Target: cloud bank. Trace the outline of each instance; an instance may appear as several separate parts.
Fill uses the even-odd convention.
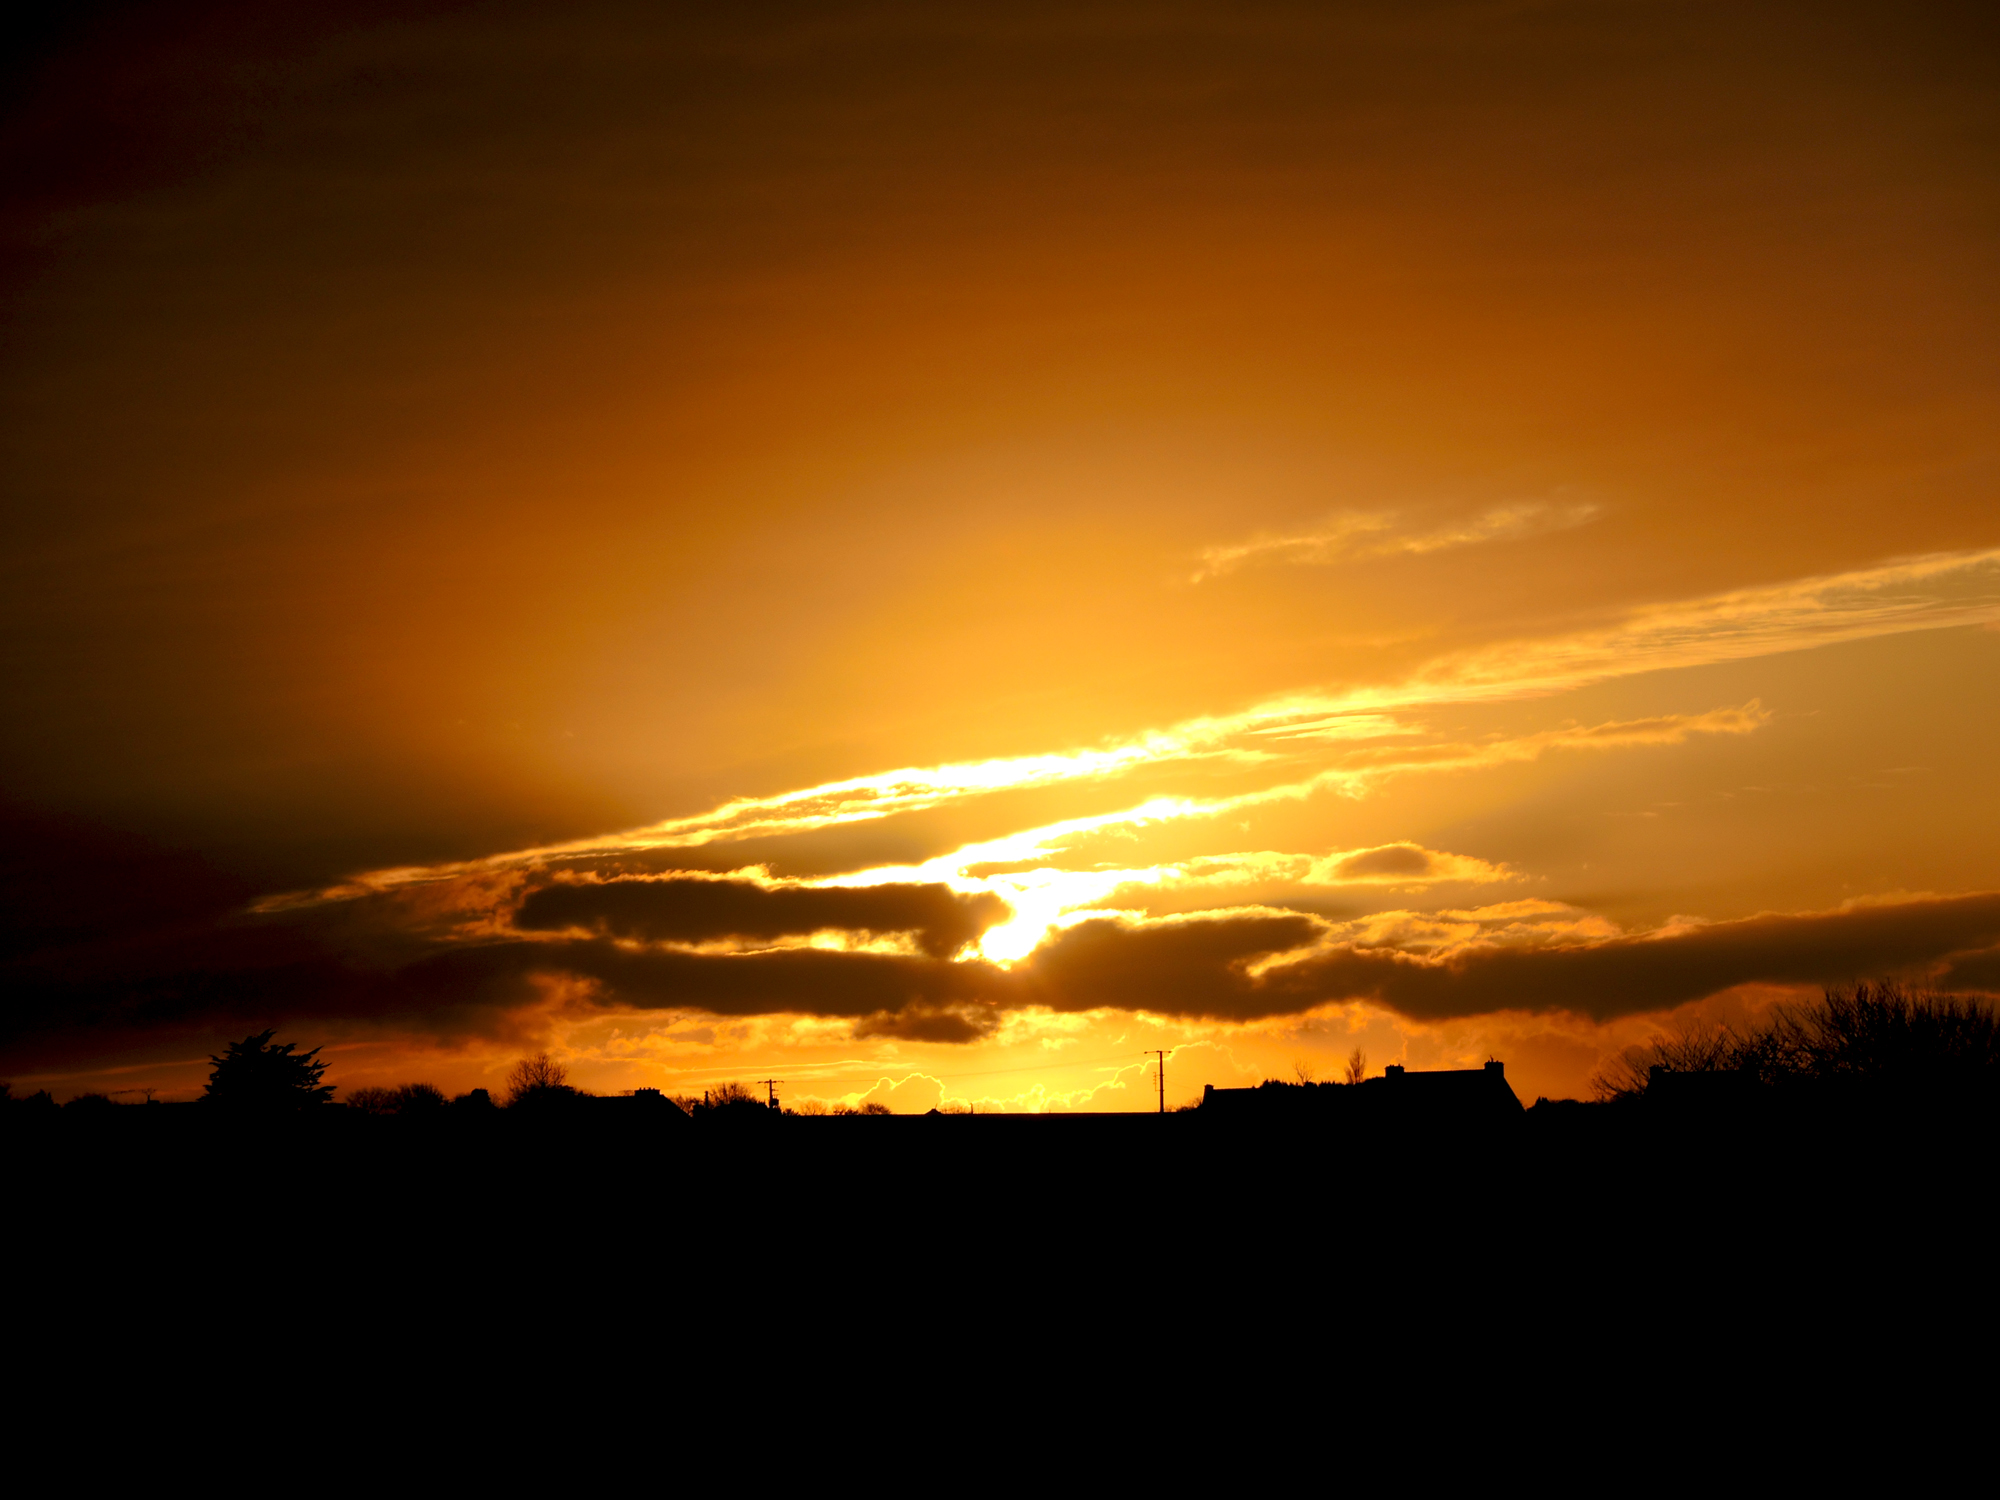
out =
[[[1827,983],[1889,973],[1933,974],[1968,987],[2000,985],[2000,895],[1972,894],[1628,932],[1598,914],[1534,897],[1470,907],[1479,888],[1531,879],[1502,860],[1402,840],[1347,849],[1229,848],[1232,819],[1325,797],[1364,798],[1389,779],[1487,770],[1555,756],[1625,754],[1759,732],[1772,716],[1761,704],[1480,736],[1424,719],[1419,709],[1445,701],[1537,694],[1618,674],[2000,617],[2000,551],[1905,560],[1858,572],[1638,610],[1611,625],[1435,662],[1404,684],[1337,697],[1301,696],[1097,749],[892,772],[748,799],[630,833],[433,866],[372,872],[336,887],[249,902],[162,859],[80,857],[74,832],[27,829],[13,886],[27,911],[0,958],[0,1046],[75,1048],[90,1031],[172,1035],[307,1019],[453,1038],[505,1035],[538,1009],[808,1016],[843,1023],[856,1038],[973,1042],[1020,1012],[1121,1011],[1242,1022],[1362,999],[1418,1020],[1557,1010],[1600,1019],[1672,1007],[1743,984]],[[659,869],[674,850],[782,831],[820,832],[991,795],[1066,784],[1100,789],[1107,808],[949,849],[917,863],[784,878],[759,865],[728,872]],[[1239,791],[1123,800],[1118,791],[1130,772],[1197,763],[1226,766]],[[1198,852],[1143,853],[1164,829],[1202,832]],[[1364,908],[1431,890],[1461,904],[1428,911]],[[1335,898],[1364,915],[1327,916]]]
[[[91,942],[92,963],[77,963],[71,945],[15,944],[0,967],[8,998],[0,1044],[14,1061],[79,1053],[109,1029],[133,1037],[206,1036],[275,1021],[425,1037],[444,1044],[516,1036],[553,1005],[571,1014],[806,1016],[841,1023],[850,1037],[966,1044],[994,1034],[1011,1014],[1126,1011],[1233,1023],[1286,1016],[1359,999],[1422,1022],[1509,1012],[1564,1012],[1600,1021],[1667,1009],[1749,984],[1824,984],[1895,973],[2000,990],[2000,892],[1932,896],[1628,932],[1590,912],[1539,897],[1428,912],[1388,910],[1346,920],[1272,905],[1155,918],[1122,912],[1084,913],[1060,923],[1012,964],[968,955],[970,938],[1002,913],[994,898],[917,885],[795,890],[685,875],[643,880],[612,877],[510,891],[496,926],[437,929],[392,959],[318,913],[193,919],[163,894],[157,922],[133,924],[118,943]],[[706,941],[888,932],[915,935],[899,949],[844,944],[701,948]],[[1350,852],[1335,863],[1402,877],[1436,856],[1414,845]],[[122,893],[113,921],[131,923],[145,892]]]

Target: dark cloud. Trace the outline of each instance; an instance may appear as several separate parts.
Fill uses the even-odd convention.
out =
[[[744,1015],[790,1013],[849,1019],[858,1036],[968,1043],[990,1032],[1005,1012],[1037,1004],[1068,1012],[1104,1007],[1237,1021],[1300,1012],[1328,1002],[1365,998],[1416,1018],[1463,1017],[1500,1010],[1569,1011],[1600,1019],[1668,1008],[1748,982],[1829,983],[1902,973],[1970,989],[2000,990],[2000,893],[1901,902],[1828,913],[1766,916],[1590,945],[1472,949],[1440,963],[1384,947],[1322,946],[1327,927],[1308,913],[1263,911],[1145,923],[1100,916],[1062,929],[1013,970],[947,956],[1004,910],[933,885],[770,892],[740,881],[618,879],[542,887],[521,908],[529,935],[466,943],[446,924],[359,943],[350,929],[393,920],[393,905],[348,904],[290,916],[247,917],[236,884],[183,857],[81,825],[17,818],[0,821],[0,1058],[12,1069],[52,1059],[140,1052],[169,1038],[189,1046],[273,1024],[308,1034],[379,1030],[447,1042],[514,1036],[553,992],[572,1005]],[[800,948],[706,955],[630,944],[629,937],[773,935],[828,926],[923,933],[926,952],[891,954]]]
[[[1212,1016],[1263,1013],[1262,987],[1245,968],[1256,959],[1308,945],[1320,937],[1320,925],[1307,915],[1285,914],[1194,919],[1135,926],[1110,918],[1079,922],[1048,939],[1025,967],[1037,1000],[1062,1011],[1109,1007]]]
[[[1747,982],[1833,984],[1868,977],[1934,971],[1949,955],[2000,941],[2000,894],[1984,894],[1802,915],[1770,915],[1707,925],[1660,938],[1633,938],[1587,946],[1479,949],[1447,963],[1429,963],[1386,949],[1342,948],[1270,970],[1257,990],[1269,1013],[1302,1008],[1329,1000],[1366,997],[1417,1018],[1463,1017],[1504,1009],[1575,1012],[1597,1019],[1664,1009]]]
[[[580,929],[622,938],[687,942],[723,939],[768,939],[832,929],[880,933],[913,932],[926,955],[948,957],[1010,914],[1005,902],[988,893],[962,895],[941,884],[893,884],[855,888],[764,887],[748,881],[664,877],[557,883],[530,892],[514,918],[523,930]]]
[[[1954,955],[1945,968],[1936,978],[1942,988],[2000,994],[2000,947],[1983,951]]]
[[[1430,874],[1435,864],[1429,852],[1415,845],[1399,844],[1368,850],[1348,857],[1335,866],[1334,875],[1343,878],[1357,878],[1373,876],[1394,876],[1415,877]]]
[[[1659,938],[1638,937],[1585,946],[1476,949],[1442,963],[1390,949],[1340,946],[1250,972],[1257,963],[1311,945],[1321,930],[1306,916],[1229,917],[1136,927],[1110,919],[1079,924],[1049,941],[1023,969],[1034,999],[1061,1010],[1111,1006],[1239,1021],[1302,1011],[1333,1000],[1368,999],[1421,1020],[1462,1017],[1504,1010],[1567,1011],[1599,1019],[1664,1009],[1751,982],[1829,984],[1876,976],[1932,972],[1956,954],[1940,981],[1969,988],[2000,988],[2000,954],[1973,951],[2000,941],[2000,893],[1800,915],[1769,915],[1700,927]]]
[[[928,1042],[961,1043],[976,1041],[987,1035],[997,1026],[1000,1016],[997,1010],[966,1007],[933,1007],[917,1004],[895,1012],[886,1011],[862,1018],[854,1027],[853,1034],[858,1039],[881,1037]]]
[[[957,963],[931,957],[797,948],[728,955],[692,954],[670,950],[636,950],[601,941],[503,945],[484,951],[488,973],[535,972],[576,975],[598,981],[606,1001],[649,1009],[694,1008],[729,1015],[792,1013],[855,1018],[906,1009],[1019,1003],[1021,988],[1017,978],[982,962]]]

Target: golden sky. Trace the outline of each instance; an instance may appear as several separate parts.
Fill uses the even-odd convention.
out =
[[[220,1041],[268,1025],[326,1049],[339,1083],[495,1084],[521,1050],[546,1045],[598,1090],[777,1077],[787,1097],[1009,1108],[1150,1108],[1147,1048],[1168,1048],[1167,1097],[1368,1058],[1449,1067],[1501,1056],[1523,1098],[1582,1094],[1603,1057],[1689,1015],[1736,1016],[1818,984],[1893,973],[2000,991],[2000,234],[1995,24],[1976,6],[1583,4],[540,7],[528,5],[130,6],[49,28],[10,75],[4,124],[0,793],[7,799],[4,1064],[17,1087],[193,1089]]]

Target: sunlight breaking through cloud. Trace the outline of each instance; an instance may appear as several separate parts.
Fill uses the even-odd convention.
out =
[[[1873,568],[1643,608],[1610,625],[1485,647],[1437,659],[1399,683],[1274,698],[1233,714],[1200,717],[1103,746],[1066,752],[897,769],[775,794],[735,798],[708,811],[613,834],[504,853],[480,860],[377,870],[330,888],[268,897],[255,908],[268,913],[496,870],[834,829],[1011,791],[1080,783],[1109,785],[1140,768],[1223,763],[1248,770],[1267,765],[1283,780],[1250,792],[1219,798],[1156,797],[1140,805],[1028,831],[979,846],[986,861],[1024,858],[1060,836],[1114,825],[1211,816],[1327,791],[1358,797],[1390,777],[1464,770],[1536,758],[1547,750],[1675,743],[1691,734],[1748,734],[1769,717],[1757,702],[1708,714],[1564,728],[1474,745],[1430,735],[1412,716],[1443,705],[1541,697],[1630,674],[1691,667],[1892,634],[2000,621],[2000,549],[1899,559]],[[1077,873],[1065,880],[1074,897],[1104,882]]]

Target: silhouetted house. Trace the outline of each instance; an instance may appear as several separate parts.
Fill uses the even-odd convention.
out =
[[[1492,1060],[1479,1069],[1415,1072],[1391,1064],[1382,1076],[1357,1085],[1269,1082],[1250,1089],[1204,1089],[1202,1113],[1226,1120],[1314,1123],[1382,1124],[1420,1128],[1473,1128],[1520,1119],[1524,1109],[1505,1078],[1503,1063]]]
[[[1518,1118],[1524,1109],[1505,1078],[1503,1062],[1492,1060],[1479,1069],[1411,1072],[1400,1065],[1390,1065],[1382,1078],[1368,1080],[1359,1086],[1365,1098],[1375,1090],[1395,1113],[1432,1119],[1459,1121],[1502,1120]]]

